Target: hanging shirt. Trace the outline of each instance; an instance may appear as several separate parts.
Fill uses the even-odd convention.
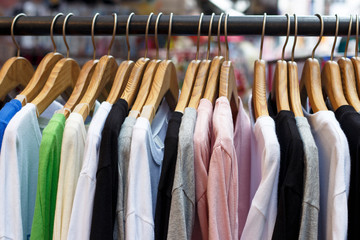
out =
[[[59,172],[61,148],[62,141],[65,124],[65,115],[60,113],[55,113],[46,128],[44,129],[39,151],[39,159],[38,180],[34,214],[31,233],[31,239],[41,240],[42,239],[51,239],[53,234],[54,217],[55,213],[57,189]]]
[[[350,185],[349,193],[348,198],[348,239],[360,239],[360,229],[358,225],[359,220],[360,208],[359,204],[360,202],[360,149],[360,114],[351,106],[347,105],[343,105],[336,110],[335,113],[336,118],[339,122],[342,129],[347,137],[351,160]]]
[[[13,117],[22,107],[22,105],[20,101],[16,99],[13,99],[9,102],[8,102],[1,108],[0,113],[0,150],[1,148],[2,142],[5,130],[10,121]]]
[[[238,206],[238,210],[239,230],[238,239],[240,239],[243,230],[250,207],[250,196],[251,174],[251,127],[250,120],[244,108],[240,96],[239,99],[239,105],[238,114],[236,120],[234,136],[234,145],[236,153],[238,164],[238,200],[239,198]]]
[[[179,138],[177,156],[175,172],[172,193],[169,221],[169,226],[167,235],[167,239],[182,239],[186,240],[191,238],[194,223],[195,213],[195,189],[194,156],[193,135],[196,122],[196,109],[187,107],[185,110],[181,123],[179,131]]]
[[[253,239],[261,239],[268,240],[272,238],[273,231],[275,224],[277,213],[277,205],[278,181],[280,165],[280,146],[276,135],[275,124],[274,120],[268,116],[262,116],[256,119],[255,124],[254,121],[252,106],[252,98],[250,95],[249,106],[252,126],[251,140],[252,144],[251,151],[251,174],[252,188],[257,189],[252,200],[249,212],[243,231],[241,238],[242,240]],[[261,181],[258,181],[258,176],[261,176]],[[259,183],[258,187],[255,185]]]
[[[61,108],[61,104],[54,102],[40,115],[38,120],[36,113],[36,106],[31,103],[26,104],[10,121],[5,131],[2,146],[0,160],[0,192],[2,197],[0,199],[0,234],[1,238],[10,239],[29,239],[30,236],[35,205],[39,160],[39,149],[41,141],[41,130],[39,122],[41,120],[43,124],[50,119],[55,111]]]
[[[268,107],[270,116],[274,118],[276,128],[276,132],[280,146],[280,166],[278,188],[278,203],[277,216],[272,239],[294,239],[298,238],[300,229],[304,186],[303,175],[304,177],[304,152],[303,144],[296,124],[294,112],[282,110],[278,112],[276,106],[276,102],[271,100],[269,96]]]
[[[196,240],[201,239],[208,239],[209,228],[208,221],[207,187],[208,177],[209,164],[212,151],[212,145],[211,140],[213,135],[212,128],[213,104],[208,100],[204,98],[200,100],[199,105],[197,109],[197,118],[194,133],[194,158],[195,180],[196,208],[194,228],[192,236],[192,239]]]
[[[166,134],[164,148],[164,155],[158,189],[156,206],[155,217],[155,239],[159,240],[163,239],[167,239],[168,230],[169,224],[170,210],[172,197],[172,192],[174,180],[176,164],[177,163],[178,147],[179,131],[183,113],[179,112],[173,112],[169,121],[168,128]]]
[[[337,121],[333,112],[329,111],[319,111],[313,114],[309,114],[304,109],[304,114],[308,121],[319,152],[320,201],[319,228],[319,239],[347,239],[348,215],[348,210],[347,198],[349,193],[350,171],[350,159],[348,143],[346,138]]]
[[[127,183],[128,187],[126,220],[125,224],[126,232],[126,239],[133,240],[139,239],[143,240],[150,239],[154,239],[154,223],[155,207],[159,182],[164,151],[164,141],[170,115],[170,110],[165,100],[159,107],[158,111],[151,124],[146,118],[140,117],[136,120],[136,123],[133,129],[130,154],[130,158]]]
[[[238,236],[238,170],[236,154],[234,146],[234,130],[232,114],[229,102],[226,97],[219,97],[216,101],[213,119],[213,129],[215,140],[210,160],[208,180],[207,193],[209,216],[209,239],[236,239]]]
[[[304,147],[304,193],[302,206],[301,223],[299,236],[299,240],[314,240],[318,239],[318,220],[320,205],[319,203],[320,199],[319,172],[319,165],[318,150],[313,137],[311,133],[310,125],[305,117],[295,117],[296,122]]]
[[[113,105],[105,101],[101,103],[101,104],[93,118],[88,129],[85,143],[83,163],[76,187],[70,221],[67,239],[72,239],[76,240],[81,239],[89,239],[90,237],[91,222],[93,210],[93,205],[96,183],[96,173],[98,165],[101,134],[106,119]]]
[[[96,186],[95,193],[90,237],[93,239],[112,239],[115,225],[116,210],[118,189],[118,138],[122,124],[128,114],[128,104],[125,100],[120,98],[113,106],[105,122],[102,134],[100,149],[99,161],[96,176]]]

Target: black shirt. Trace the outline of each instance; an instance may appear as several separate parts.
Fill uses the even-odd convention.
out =
[[[277,215],[272,239],[298,239],[300,229],[302,208],[303,194],[304,157],[303,143],[297,127],[293,112],[284,110],[277,113],[276,103],[269,97],[268,106],[270,116],[275,120],[276,132],[280,147],[280,166],[278,188],[278,204]]]
[[[348,105],[345,105],[340,107],[335,111],[335,115],[339,123],[347,138],[350,152],[351,164],[350,181],[350,185],[348,201],[348,239],[360,239],[360,228],[358,225],[360,218],[360,115],[353,107]]]
[[[158,240],[163,239],[167,239],[168,226],[172,196],[172,190],[174,179],[176,165],[178,145],[178,139],[179,129],[181,121],[183,114],[180,112],[173,112],[169,121],[168,127],[164,144],[164,157],[162,165],[161,175],[159,180],[155,216],[155,239]]]
[[[118,137],[123,123],[128,114],[128,104],[124,99],[119,99],[112,107],[106,120],[103,128],[99,155],[99,161],[96,176],[96,187],[94,201],[90,239],[113,239],[113,232],[115,223],[117,199],[118,187]]]

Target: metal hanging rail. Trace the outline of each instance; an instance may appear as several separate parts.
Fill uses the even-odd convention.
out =
[[[261,35],[263,19],[263,15],[247,15],[245,16],[230,16],[228,20],[228,35]],[[50,34],[50,27],[53,17],[49,16],[44,17],[24,16],[19,18],[16,22],[14,31],[15,35],[21,35],[44,36]],[[179,15],[173,17],[172,35],[197,35],[199,16],[189,16]],[[66,35],[91,35],[91,29],[92,17],[83,17],[73,16],[68,19]],[[314,16],[298,16],[298,35],[307,36],[318,36],[320,31],[320,21],[318,17]],[[287,22],[286,16],[278,15],[268,15],[266,21],[266,31],[265,35],[274,36],[286,36]],[[95,28],[95,35],[111,35],[113,28],[113,17],[110,15],[98,16]],[[130,23],[129,34],[134,35],[144,35],[148,15],[134,15]],[[333,36],[335,32],[336,19],[335,16],[323,16],[324,24],[324,36]],[[10,30],[13,17],[0,17],[0,35],[10,35]],[[350,16],[343,16],[339,18],[339,35],[347,35],[349,24]],[[118,15],[117,35],[125,35],[125,28],[128,15]],[[160,19],[158,34],[167,34],[168,29],[169,15],[163,15]],[[210,19],[210,15],[203,17],[201,31],[201,35],[208,35],[208,30]],[[65,17],[58,18],[54,27],[54,35],[61,35],[63,22]],[[215,15],[212,30],[212,35],[216,37],[217,31],[217,23],[220,17]],[[149,34],[153,34],[155,25],[156,16],[153,16],[150,23]],[[352,25],[352,35],[355,35],[356,27],[356,18],[353,16]],[[290,34],[294,34],[294,18],[291,16],[291,25]],[[224,28],[222,27],[222,34]]]

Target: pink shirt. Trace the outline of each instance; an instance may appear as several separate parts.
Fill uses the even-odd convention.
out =
[[[208,239],[208,233],[209,229],[208,222],[208,213],[207,194],[208,172],[209,168],[210,156],[212,151],[212,147],[211,140],[213,134],[212,131],[212,127],[213,105],[209,100],[205,99],[201,99],[197,111],[197,117],[195,129],[194,134],[194,158],[195,180],[196,208],[194,229],[193,230],[192,239],[196,240],[203,239]]]
[[[208,200],[209,226],[209,239],[238,239],[238,172],[237,159],[234,144],[234,130],[232,114],[229,102],[226,97],[219,97],[216,102],[213,118],[213,129],[215,140],[209,166],[207,196]]]

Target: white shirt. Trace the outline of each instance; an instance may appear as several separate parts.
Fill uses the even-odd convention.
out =
[[[261,176],[261,180],[252,200],[248,216],[242,234],[241,239],[245,240],[250,239],[271,239],[276,219],[277,211],[277,199],[278,181],[280,165],[280,146],[276,134],[274,119],[268,116],[259,117],[254,124],[254,121],[252,113],[252,105],[251,103],[252,99],[250,96],[249,106],[252,123],[252,138],[251,159],[252,179],[254,173],[255,179],[255,183],[251,185],[254,189],[258,181],[257,177]]]
[[[146,118],[140,117],[138,118],[133,129],[130,154],[130,159],[128,171],[128,183],[127,205],[125,225],[126,234],[125,238],[129,240],[134,240],[138,239],[143,240],[150,239],[154,239],[154,218],[157,193],[161,171],[161,167],[164,153],[164,143],[168,122],[170,115],[170,110],[164,99],[150,127],[150,122]]]
[[[42,135],[40,130],[39,121],[44,124],[50,120],[54,112],[62,107],[62,105],[54,101],[41,115],[38,120],[36,113],[36,106],[31,103],[26,104],[18,113],[16,113],[9,123],[5,131],[1,150],[0,163],[0,192],[2,197],[0,199],[0,239],[26,239],[30,238],[31,228],[33,217],[35,204],[37,183],[39,159],[39,149]]]
[[[102,131],[107,117],[113,105],[105,101],[103,101],[92,120],[88,130],[85,145],[84,155],[82,168],[78,179],[75,193],[67,239],[72,239],[76,240],[81,239],[89,239],[90,237],[91,222],[93,209],[93,205],[96,183],[96,174],[98,165],[100,144]]]
[[[314,114],[309,114],[304,111],[304,114],[308,121],[319,152],[320,188],[320,203],[319,226],[319,239],[347,239],[347,234],[348,214],[347,204],[350,180],[350,157],[347,139],[335,117],[334,113],[330,111],[319,111]]]

